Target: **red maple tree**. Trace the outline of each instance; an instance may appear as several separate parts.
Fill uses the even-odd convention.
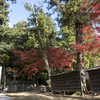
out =
[[[38,49],[30,48],[32,49],[28,51],[14,50],[14,54],[18,57],[17,61],[15,63],[19,65],[21,66],[19,67],[22,67],[21,73],[22,72],[28,73],[28,74],[30,78],[31,74],[35,75],[35,71],[41,70],[45,70],[45,63],[43,57],[44,56],[40,53],[39,53]],[[48,59],[48,60],[51,68],[55,68],[59,69],[61,68],[68,70],[72,70],[71,66],[72,62],[72,60],[76,57],[69,52],[68,53],[65,51],[60,47],[58,48],[47,48],[47,53],[46,51]],[[67,66],[67,69],[66,67],[64,68],[64,66]]]

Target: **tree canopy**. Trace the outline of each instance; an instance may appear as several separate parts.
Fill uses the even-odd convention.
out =
[[[23,6],[27,9],[26,10],[30,11],[30,17],[28,18],[28,22],[24,21],[21,21],[13,25],[13,28],[8,27],[6,23],[8,20],[7,11],[8,5],[5,0],[1,0],[1,7],[0,24],[2,28],[0,28],[1,32],[2,32],[0,36],[1,39],[0,44],[0,48],[1,52],[7,52],[5,53],[12,52],[13,55],[13,48],[15,48],[15,53],[17,49],[18,50],[18,54],[17,55],[19,58],[17,62],[17,64],[20,59],[20,65],[23,66],[23,70],[32,74],[32,72],[36,74],[37,70],[46,69],[45,66],[44,61],[45,57],[43,57],[42,50],[46,51],[44,52],[47,56],[50,68],[51,71],[55,71],[55,73],[60,72],[65,72],[65,69],[75,70],[83,67],[87,68],[99,65],[100,57],[100,52],[99,54],[100,48],[99,44],[100,40],[100,37],[98,33],[100,32],[100,26],[99,28],[100,20],[100,1],[98,0],[76,0],[78,1],[72,0],[44,0],[48,5],[48,9],[52,9],[52,13],[57,12],[57,16],[56,21],[58,22],[60,29],[59,33],[52,20],[51,16],[46,13],[45,14],[41,7],[35,7],[36,14],[34,16],[33,10],[30,4],[27,3]],[[42,43],[39,37],[39,36],[36,25],[36,19],[38,23],[38,28],[40,31],[42,39]],[[16,0],[9,0],[13,2],[14,4]],[[60,37],[56,37],[58,34],[62,36]],[[11,53],[9,53],[9,56],[11,56]],[[18,66],[16,65],[16,67],[20,67]],[[6,25],[6,27],[3,26]],[[61,57],[62,59],[59,58]],[[97,59],[97,64],[96,62]]]

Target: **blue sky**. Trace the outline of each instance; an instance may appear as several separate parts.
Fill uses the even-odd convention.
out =
[[[10,7],[9,10],[13,10],[9,13],[9,16],[10,18],[9,18],[10,22],[9,22],[9,25],[11,27],[13,26],[13,24],[16,24],[18,22],[23,20],[27,21],[27,19],[30,14],[30,12],[27,11],[27,10],[25,10],[25,8],[24,8],[24,4],[22,4],[23,1],[25,3],[27,2],[27,3],[31,3],[31,0],[17,0],[17,3],[16,4],[12,4],[11,1],[8,2],[10,4]],[[37,6],[41,6],[40,3],[43,4],[43,9],[45,12],[47,12],[46,6],[47,7],[47,4],[43,4],[43,0],[32,0],[33,1],[33,4],[37,5]],[[55,15],[52,16],[53,19],[55,17]],[[41,2],[39,3],[39,2]]]

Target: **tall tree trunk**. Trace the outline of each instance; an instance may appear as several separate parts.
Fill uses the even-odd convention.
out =
[[[48,75],[51,83],[51,76],[50,78],[51,74],[48,61],[47,56],[45,51],[46,50],[41,48],[44,58],[47,69],[48,73]],[[42,47],[44,43],[43,42],[40,30],[39,29],[38,22],[36,16],[35,10],[33,5],[32,0],[31,0],[31,4],[33,9],[33,14],[35,15],[36,25],[39,37],[42,44]]]
[[[81,84],[82,94],[84,97],[84,93],[82,93],[87,91],[86,86],[85,74],[84,69],[84,52],[82,51],[83,52],[78,52],[77,55],[77,70],[81,71],[80,72]],[[81,46],[83,44],[82,35],[82,23],[78,22],[76,22],[76,43],[79,43]]]

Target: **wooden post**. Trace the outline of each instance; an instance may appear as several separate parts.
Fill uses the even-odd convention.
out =
[[[89,72],[88,71],[89,77],[89,81],[91,90],[92,96],[92,100],[94,95],[91,83],[90,76]]]

